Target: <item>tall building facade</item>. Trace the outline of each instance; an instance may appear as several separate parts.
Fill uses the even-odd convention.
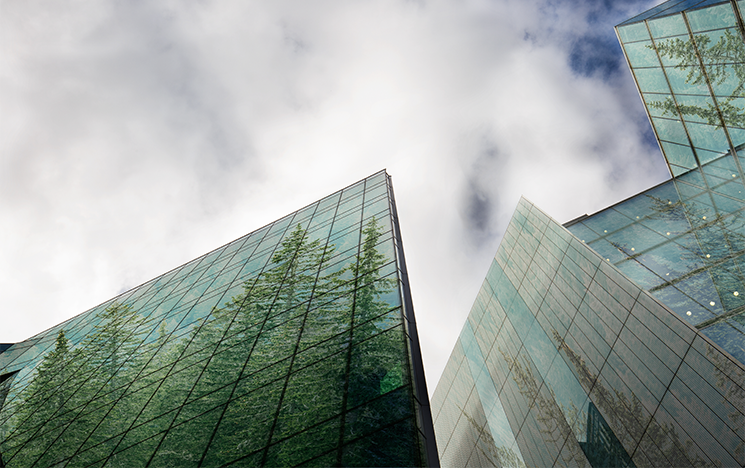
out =
[[[152,280],[78,316],[0,352],[0,467],[87,466],[437,466],[437,453],[390,177],[382,171]]]
[[[661,148],[674,178],[597,213],[561,225],[525,199],[520,201],[431,401],[442,466],[745,466],[745,194],[743,163],[745,139],[745,35],[741,11],[745,1],[671,0],[617,26],[617,32]]]

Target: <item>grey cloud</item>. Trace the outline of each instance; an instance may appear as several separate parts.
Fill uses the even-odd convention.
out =
[[[603,45],[614,35],[609,18],[637,12],[635,3],[594,6],[590,3],[502,0],[402,2],[398,0],[293,2],[287,1],[112,2],[79,0],[65,5],[53,1],[4,3],[0,26],[7,52],[0,56],[0,152],[0,217],[3,221],[0,277],[5,307],[25,311],[1,330],[0,342],[20,340],[110,297],[384,167],[393,175],[424,355],[432,389],[517,201],[523,194],[560,221],[595,210],[661,180],[666,175],[648,138],[648,125],[633,84],[623,66],[606,74],[577,74],[571,65],[572,40],[598,33]]]

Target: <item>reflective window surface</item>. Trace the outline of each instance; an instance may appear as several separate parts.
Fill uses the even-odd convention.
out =
[[[0,465],[11,467],[84,466],[300,466],[411,466],[427,464],[427,440],[434,445],[426,397],[417,342],[411,337],[412,320],[391,189],[387,174],[380,172],[138,287],[95,308],[0,353]]]
[[[685,1],[673,0],[664,3],[618,26],[617,31],[664,155],[674,176],[680,175],[721,157],[728,152],[739,155],[734,158],[735,171],[739,177],[744,177],[741,167],[742,147],[745,143],[745,48],[739,2],[719,1]]]
[[[745,368],[624,275],[617,266],[588,247],[588,241],[602,242],[604,234],[579,223],[577,230],[588,237],[584,243],[523,198],[517,208],[432,399],[438,447],[443,466],[652,466],[742,466],[745,462]],[[658,220],[627,215],[645,209],[648,216],[658,204],[650,197],[637,198],[618,206],[618,215],[598,214],[598,218],[617,231],[636,226],[623,240],[652,249],[666,245],[668,237],[654,230]],[[674,186],[663,185],[650,191],[665,202],[675,193]],[[682,220],[675,235],[682,236],[686,225]]]
[[[570,231],[639,285],[745,365],[745,188],[732,155],[729,153],[712,162],[568,226]]]

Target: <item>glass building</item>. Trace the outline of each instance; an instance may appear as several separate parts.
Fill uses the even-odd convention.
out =
[[[435,442],[390,177],[382,171],[173,270],[23,342],[0,348],[0,467],[255,466],[437,466]]]
[[[525,199],[520,201],[431,401],[442,466],[652,466],[745,466],[745,175],[742,168],[745,149],[745,31],[741,11],[745,1],[671,0],[617,26],[617,32],[673,179],[592,215],[561,225]]]

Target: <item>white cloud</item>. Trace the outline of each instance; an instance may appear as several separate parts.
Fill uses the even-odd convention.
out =
[[[16,342],[384,167],[393,175],[429,384],[432,392],[520,194],[524,195],[561,222],[601,208],[665,178],[661,157],[643,139],[647,124],[630,77],[624,69],[607,76],[579,74],[568,65],[573,42],[609,22],[590,24],[586,15],[598,5],[504,1],[459,1],[403,2],[390,0],[347,2],[81,2],[3,2],[0,23],[3,52],[0,56],[0,200],[3,315],[0,342]],[[614,10],[617,22],[645,8],[639,3]]]

